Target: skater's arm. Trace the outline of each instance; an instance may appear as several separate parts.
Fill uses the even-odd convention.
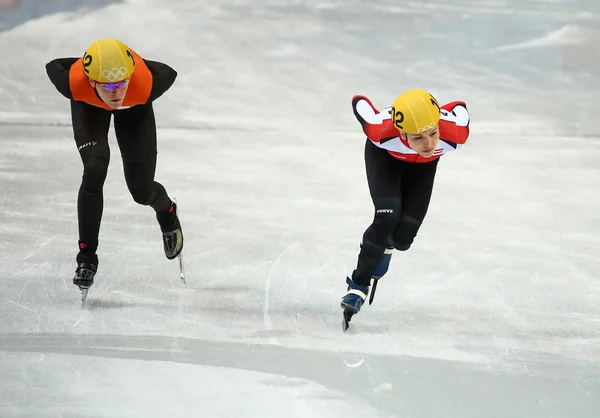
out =
[[[357,95],[352,98],[352,105],[354,114],[361,125],[364,133],[376,145],[386,142],[399,136],[399,132],[393,125],[391,119],[391,108],[386,108],[381,112],[375,108],[369,99],[364,96]]]
[[[69,79],[71,66],[76,62],[78,58],[61,58],[50,61],[46,65],[46,71],[49,78],[59,92],[68,99],[72,99],[72,95],[70,87],[70,83]]]
[[[156,100],[172,86],[177,76],[177,72],[172,68],[166,64],[160,62],[143,59],[153,77],[152,88],[148,102]]]
[[[451,145],[456,149],[465,144],[469,136],[469,132],[470,116],[465,103],[460,101],[456,101],[447,104],[441,107],[441,118],[439,123],[440,131],[440,139]]]

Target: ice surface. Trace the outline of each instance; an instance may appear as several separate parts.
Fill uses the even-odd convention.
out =
[[[2,205],[0,231],[0,417],[344,417],[458,417],[597,418],[600,407],[600,262],[597,257],[600,240],[600,153],[595,111],[598,92],[600,5],[594,1],[456,1],[452,2],[227,0],[211,2],[154,0],[111,2],[47,2],[42,10],[32,1],[21,0],[20,13],[0,8],[0,197]],[[134,204],[124,184],[118,149],[111,132],[112,160],[106,184],[97,281],[83,310],[72,282],[77,236],[75,205],[82,167],[72,140],[68,103],[47,80],[43,65],[55,57],[80,55],[92,40],[106,36],[118,37],[148,58],[167,62],[180,72],[176,84],[155,105],[159,128],[159,159],[156,177],[179,202],[185,237],[186,286],[180,283],[177,263],[165,259],[153,211]],[[464,148],[440,161],[433,200],[426,220],[410,252],[394,254],[389,275],[380,283],[376,302],[354,318],[349,333],[342,334],[340,302],[346,276],[354,266],[360,238],[372,215],[363,165],[364,138],[349,106],[352,94],[367,94],[378,107],[388,106],[401,91],[415,86],[431,90],[442,102],[465,99],[472,113],[472,135]]]

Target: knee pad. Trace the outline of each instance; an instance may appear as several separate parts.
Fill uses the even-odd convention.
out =
[[[377,226],[377,230],[385,231],[389,236],[393,232],[400,219],[400,211],[401,203],[399,198],[380,198],[374,200],[375,210],[373,226]]]
[[[401,214],[397,226],[392,235],[391,242],[393,244],[394,248],[400,251],[405,251],[409,249],[413,242],[416,236],[422,222],[405,214]]]
[[[383,198],[374,200],[375,208],[374,220],[364,234],[362,242],[375,252],[378,252],[387,246],[391,236],[399,221],[400,213],[400,199],[396,198]]]
[[[85,191],[89,193],[96,193],[101,191],[107,175],[108,167],[108,162],[105,158],[99,157],[90,157],[84,161],[84,169],[83,173],[82,186]]]

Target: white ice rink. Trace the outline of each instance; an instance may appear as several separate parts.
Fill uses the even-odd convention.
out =
[[[599,418],[600,412],[600,132],[596,108],[600,89],[600,3],[595,0],[487,0],[429,1],[377,0],[126,0],[122,1],[20,0],[21,8],[0,10],[0,417],[37,417],[378,418]],[[69,104],[46,78],[44,64],[57,57],[80,56],[93,39],[116,36],[148,59],[166,62],[180,73],[174,86],[155,103],[159,133],[159,158],[156,177],[180,203],[187,284],[180,283],[177,263],[166,260],[153,210],[134,204],[124,183],[118,148],[111,130],[111,165],[105,187],[105,209],[100,238],[99,271],[85,308],[80,307],[80,292],[72,283],[77,247],[76,199],[82,166],[71,135]],[[345,290],[344,278],[355,266],[359,240],[373,217],[363,164],[364,136],[349,106],[353,94],[367,94],[378,108],[388,106],[399,93],[413,87],[428,89],[442,102],[465,99],[473,117],[468,145],[441,160],[430,210],[410,252],[394,254],[390,271],[380,284],[375,302],[355,316],[348,334],[342,334],[340,299]]]

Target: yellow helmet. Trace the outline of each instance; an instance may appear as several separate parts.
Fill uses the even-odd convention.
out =
[[[133,54],[129,48],[124,44],[117,40],[108,38],[96,41],[91,44],[87,49],[83,57],[83,71],[90,79],[100,83],[114,83],[119,82],[130,77],[134,71],[135,67],[135,62]]]
[[[436,99],[429,93],[425,91],[417,89],[412,89],[401,94],[394,102],[391,113],[393,124],[399,131],[410,134],[419,134],[435,127],[440,118],[440,108]]]

